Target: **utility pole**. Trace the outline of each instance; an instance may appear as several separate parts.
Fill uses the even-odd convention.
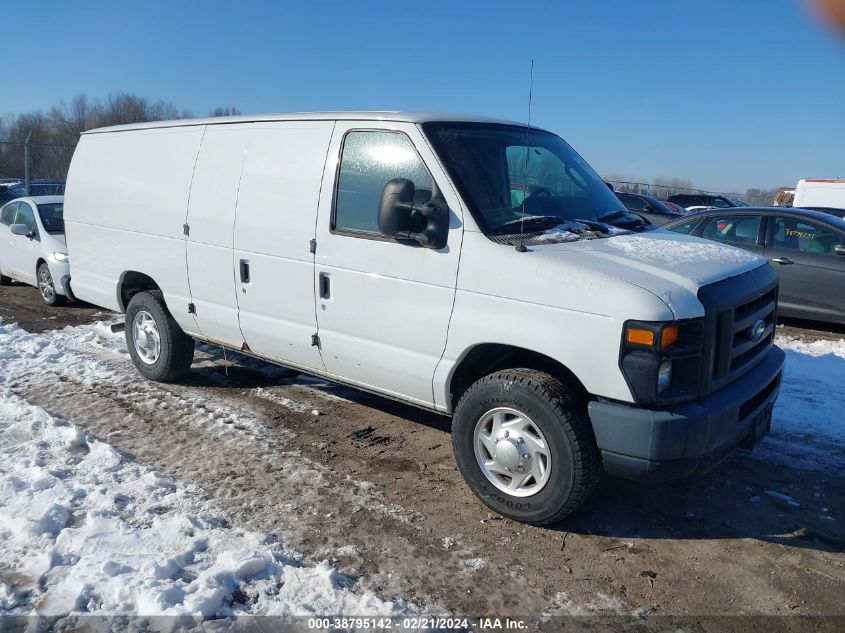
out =
[[[31,131],[30,129],[24,145],[24,175],[25,195],[30,196],[30,149],[29,147],[31,135]]]

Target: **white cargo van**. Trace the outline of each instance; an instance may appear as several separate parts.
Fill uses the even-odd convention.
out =
[[[785,355],[773,345],[778,277],[763,258],[745,251],[647,227],[628,212],[586,162],[556,134],[517,124],[474,117],[384,112],[275,115],[152,123],[95,130],[82,135],[70,169],[65,208],[72,291],[82,300],[125,313],[127,347],[139,371],[152,380],[177,380],[191,366],[195,338],[452,416],[455,459],[468,484],[484,503],[506,516],[537,524],[552,523],[572,512],[588,497],[602,471],[631,478],[678,478],[707,469],[739,445],[749,447],[769,428]]]
[[[806,208],[824,208],[845,209],[845,180],[837,179],[802,179],[797,184],[792,206]]]

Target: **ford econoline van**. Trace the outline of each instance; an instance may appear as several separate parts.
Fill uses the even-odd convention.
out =
[[[125,338],[135,366],[147,379],[177,381],[191,366],[196,339],[452,416],[452,439],[458,467],[472,491],[493,510],[526,523],[549,524],[569,515],[588,498],[602,472],[631,478],[670,479],[704,471],[739,446],[748,448],[769,429],[785,354],[773,344],[778,286],[775,271],[757,254],[650,227],[629,213],[591,168],[562,138],[542,129],[480,117],[384,112],[273,115],[150,123],[93,130],[83,134],[72,161],[64,204],[72,291],[78,298],[125,314]]]

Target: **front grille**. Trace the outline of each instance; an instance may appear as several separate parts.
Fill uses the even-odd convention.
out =
[[[702,382],[701,394],[706,395],[733,381],[757,364],[770,349],[774,341],[778,287],[776,275],[770,267],[765,266],[749,273],[704,287],[699,292],[699,297],[705,307],[705,361],[711,363]]]
[[[733,375],[763,355],[772,346],[775,324],[775,315],[777,287],[761,295],[720,312],[717,317],[717,330],[715,340],[716,348],[715,352],[717,361],[712,369],[714,382],[730,382]]]

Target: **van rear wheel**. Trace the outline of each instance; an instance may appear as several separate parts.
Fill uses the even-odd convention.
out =
[[[600,458],[586,410],[586,402],[557,378],[543,372],[527,369],[511,369],[494,373],[477,381],[462,396],[455,410],[452,429],[453,446],[459,470],[474,493],[491,509],[514,520],[537,525],[554,524],[576,511],[591,494],[600,477]]]
[[[195,346],[192,338],[185,334],[173,318],[166,306],[161,291],[144,291],[133,296],[128,305],[126,313],[125,334],[128,351],[135,366],[142,375],[151,380],[159,382],[172,382],[184,376],[189,370],[193,360]]]

